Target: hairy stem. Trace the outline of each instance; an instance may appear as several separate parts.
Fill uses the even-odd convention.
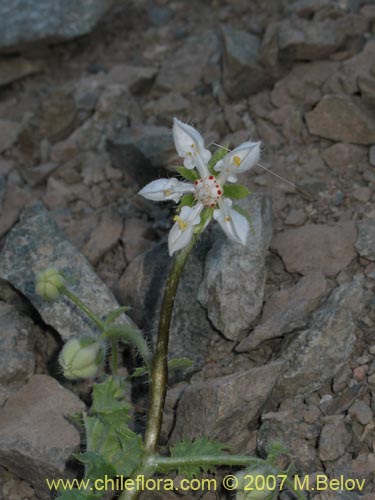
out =
[[[148,344],[143,335],[141,331],[131,325],[114,325],[107,328],[104,333],[110,337],[114,337],[133,344],[137,349],[139,353],[144,361],[147,368],[150,368],[152,353]]]
[[[166,284],[163,301],[161,309],[156,347],[151,370],[150,395],[149,410],[145,438],[145,449],[147,455],[155,454],[157,450],[161,428],[166,393],[168,374],[168,365],[167,367],[168,355],[169,332],[175,297],[180,279],[187,259],[197,239],[193,237],[189,245],[177,253],[174,259]]]
[[[67,288],[64,286],[59,289],[63,293],[78,307],[91,319],[98,328],[102,331],[104,330],[104,322],[85,304],[72,292]]]

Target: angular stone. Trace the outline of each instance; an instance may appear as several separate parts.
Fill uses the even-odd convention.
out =
[[[44,182],[49,175],[58,167],[58,163],[49,162],[51,163],[45,163],[34,167],[26,168],[22,169],[21,174],[29,186],[34,187]]]
[[[358,234],[358,238],[355,244],[355,248],[356,248],[360,256],[372,261],[375,261],[375,219],[366,218],[361,221],[357,221]]]
[[[371,146],[370,150],[369,151],[369,159],[370,165],[375,166],[375,146]]]
[[[337,419],[332,422],[326,424],[323,428],[320,436],[319,447],[319,458],[323,461],[333,461],[344,455],[346,448],[351,441],[352,437],[343,420],[343,417],[337,417]]]
[[[56,142],[66,138],[70,132],[72,132],[76,115],[76,110],[74,98],[71,94],[69,89],[61,88],[52,93],[43,100],[38,115],[38,122],[40,135],[52,142]]]
[[[327,276],[334,276],[348,265],[356,256],[356,252],[354,246],[357,234],[355,226],[353,222],[342,222],[333,226],[323,225],[307,225],[300,228],[290,229],[276,235],[271,244],[271,248],[277,251],[282,258],[288,271],[293,273],[295,272],[306,275],[315,271],[321,271]]]
[[[217,62],[219,51],[219,40],[215,33],[208,32],[200,36],[193,36],[186,39],[181,47],[171,55],[165,59],[160,70],[155,82],[155,88],[158,89],[183,93],[188,93],[198,86],[203,77],[207,66],[214,64],[217,66]]]
[[[157,68],[153,67],[148,67],[136,66],[125,64],[120,64],[112,67],[105,79],[113,83],[117,83],[125,85],[132,93],[138,95],[147,92],[151,87],[157,73]]]
[[[357,278],[353,282],[339,286],[331,294],[328,299],[312,316],[310,327],[300,333],[289,343],[281,357],[288,363],[288,367],[280,378],[274,394],[276,399],[297,396],[306,397],[332,379],[344,364],[350,359],[356,338],[355,333],[357,329],[356,321],[360,316],[364,306],[363,281]]]
[[[8,235],[0,256],[0,277],[8,281],[29,299],[39,312],[44,322],[54,327],[64,340],[94,329],[94,325],[67,299],[62,298],[53,302],[47,302],[35,294],[35,274],[51,266],[60,270],[74,281],[69,285],[74,293],[85,303],[100,316],[105,314],[119,306],[111,293],[94,272],[84,257],[68,241],[56,225],[42,204],[37,203],[32,206],[26,208],[22,215],[20,222]],[[122,314],[121,319],[126,322],[131,320]]]
[[[29,377],[33,374],[35,366],[35,354],[33,350],[37,328],[30,318],[21,315],[13,305],[0,302],[0,321],[2,326],[0,332],[0,384],[8,387],[12,385],[17,386],[22,383],[25,383]]]
[[[209,341],[217,334],[207,319],[206,312],[200,305],[194,295],[202,280],[204,263],[209,248],[212,243],[206,233],[198,243],[188,260],[178,287],[170,329],[169,357],[189,357],[193,362],[195,367],[200,367],[205,363]],[[131,305],[131,316],[142,329],[150,334],[152,340],[156,339],[160,311],[166,280],[172,261],[168,254],[166,243],[160,243],[152,247],[144,253],[132,260],[121,277],[117,287],[117,294],[122,304]]]
[[[124,130],[107,142],[107,148],[111,158],[112,165],[122,171],[126,177],[130,178],[140,186],[154,179],[158,169],[166,166],[170,160],[172,155],[176,156],[171,130],[165,127],[160,127],[148,125]]]
[[[48,0],[40,0],[36,3],[32,0],[2,0],[0,7],[0,49],[15,50],[31,42],[53,42],[67,40],[89,33],[111,3],[107,0],[58,0],[52,3]]]
[[[285,334],[306,325],[308,319],[308,315],[316,308],[321,300],[325,295],[327,287],[327,283],[322,273],[316,272],[303,278],[293,287],[276,292],[265,305],[263,309],[262,322],[235,348],[239,352],[243,352],[250,351],[258,347],[262,342]]]
[[[30,60],[24,59],[26,58],[16,57],[18,58],[4,59],[0,61],[0,87],[5,86],[13,82],[42,71],[44,66],[41,62]]]
[[[369,23],[364,17],[357,15],[351,14],[337,19],[311,20],[296,17],[288,18],[282,21],[278,35],[279,53],[279,58],[281,61],[304,60],[312,60],[323,59],[333,53],[345,44],[348,39],[361,36],[366,30]]]
[[[244,31],[236,29],[230,26],[225,26],[223,29],[224,45],[225,49],[224,56],[223,76],[224,82],[224,88],[228,95],[233,99],[245,98],[258,91],[264,89],[266,78],[264,71],[258,60],[259,56],[260,41],[258,37],[254,35]]]
[[[46,375],[34,375],[24,387],[8,399],[4,407],[0,409],[0,426],[2,430],[0,440],[0,464],[21,478],[29,482],[41,498],[46,500],[50,498],[51,493],[46,484],[46,478],[54,479],[66,476],[66,463],[72,453],[78,449],[80,442],[79,431],[66,419],[84,410],[85,406],[74,394],[60,386],[56,380]]]
[[[306,120],[310,133],[325,138],[333,140],[358,144],[373,144],[375,141],[375,118],[374,114],[360,99],[355,97],[351,98],[343,95],[325,95],[313,110],[306,114]]]
[[[11,147],[17,140],[19,136],[21,129],[21,124],[12,121],[0,119],[0,153]]]
[[[236,244],[228,240],[219,227],[215,227],[215,241],[206,258],[203,280],[198,290],[198,300],[207,311],[210,321],[225,337],[231,340],[240,340],[251,326],[261,311],[263,300],[265,277],[266,277],[265,258],[272,234],[272,212],[270,199],[263,195],[253,195],[243,201],[241,205],[251,217],[253,229],[249,233],[246,247]]]
[[[337,143],[331,146],[330,146],[323,151],[321,155],[323,159],[327,164],[330,168],[336,168],[352,166],[356,166],[358,163],[366,161],[366,154],[367,152],[365,147],[351,144],[343,143]]]
[[[256,425],[259,415],[283,369],[283,364],[278,362],[258,367],[236,374],[209,380],[201,383],[193,384],[184,391],[178,405],[175,427],[172,432],[171,441],[176,442],[183,439],[205,436],[211,439],[218,439],[233,446],[239,451],[246,451],[246,429],[250,429]]]
[[[353,418],[357,420],[360,424],[365,425],[372,421],[374,416],[372,410],[368,404],[361,400],[356,400],[349,410],[349,415]]]
[[[15,185],[8,183],[4,191],[3,196],[0,197],[0,238],[16,223],[22,210],[30,198],[27,192]]]

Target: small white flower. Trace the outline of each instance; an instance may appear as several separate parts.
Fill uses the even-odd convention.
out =
[[[260,156],[260,142],[246,142],[227,154],[217,162],[214,168],[218,175],[213,175],[211,165],[211,173],[208,164],[212,154],[205,148],[204,141],[199,132],[191,126],[183,123],[174,118],[173,135],[177,152],[184,160],[184,167],[192,172],[192,178],[197,177],[194,182],[182,182],[174,178],[156,180],[145,186],[139,193],[146,198],[155,201],[173,200],[178,203],[184,195],[191,195],[187,203],[183,205],[179,214],[174,217],[175,222],[169,234],[168,243],[170,255],[183,248],[189,244],[195,231],[201,232],[212,218],[218,221],[224,231],[231,240],[245,245],[249,229],[249,225],[247,219],[237,211],[231,200],[225,196],[225,183],[237,181],[236,174],[246,171],[256,165]],[[242,188],[233,185],[232,190]],[[204,224],[200,224],[203,216]]]

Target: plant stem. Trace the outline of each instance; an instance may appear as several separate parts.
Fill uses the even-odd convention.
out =
[[[118,345],[117,338],[116,340],[115,338],[111,340],[111,359],[112,373],[114,376],[117,375],[118,371]]]
[[[187,259],[196,241],[196,237],[193,237],[188,246],[184,248],[176,254],[166,284],[160,315],[157,340],[155,352],[151,370],[149,410],[145,438],[145,447],[146,455],[151,455],[157,452],[161,428],[166,393],[168,374],[167,360],[168,356],[169,332],[174,303],[178,285]]]
[[[156,470],[165,470],[166,468],[175,469],[182,466],[196,465],[198,466],[213,465],[242,466],[263,464],[267,463],[265,460],[258,458],[245,455],[234,455],[225,454],[221,455],[209,455],[195,456],[173,457],[167,457],[156,455],[149,458],[149,463],[154,465]]]
[[[107,328],[104,333],[113,338],[114,337],[133,344],[137,349],[139,353],[143,359],[148,369],[150,369],[150,365],[152,356],[152,353],[141,331],[131,325],[114,325]]]
[[[67,288],[64,286],[59,289],[63,293],[78,307],[93,321],[100,331],[104,331],[104,322],[85,304],[72,292]]]

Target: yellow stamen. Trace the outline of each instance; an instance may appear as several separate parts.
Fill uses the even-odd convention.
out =
[[[172,194],[172,190],[168,189],[167,189],[163,191],[164,195],[166,196],[170,196]]]
[[[225,222],[231,222],[232,220],[233,219],[229,216],[225,216],[224,219]]]
[[[188,225],[188,223],[182,219],[179,215],[175,215],[173,219],[178,224],[179,228],[181,231],[185,231],[187,229]]]
[[[236,156],[233,157],[233,162],[237,168],[238,167],[239,167],[241,163],[241,159],[240,157],[236,155]]]

